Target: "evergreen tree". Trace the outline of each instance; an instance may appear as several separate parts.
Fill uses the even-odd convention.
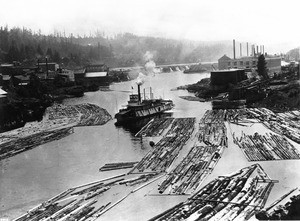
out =
[[[54,62],[60,63],[61,58],[59,52],[55,50],[54,52],[53,59]]]
[[[52,49],[50,48],[48,48],[46,54],[51,61],[53,57]]]
[[[257,68],[258,74],[264,78],[264,79],[268,79],[269,78],[267,69],[266,65],[267,65],[265,58],[263,54],[261,54],[258,58]]]
[[[15,44],[14,40],[12,43],[13,44],[11,44],[7,54],[7,59],[6,59],[8,62],[19,61],[19,51]]]
[[[38,44],[37,50],[36,50],[38,55],[40,56],[44,56],[42,55],[44,54],[40,46],[40,44]]]
[[[26,59],[25,48],[23,44],[21,44],[20,49],[19,55],[20,61],[24,61],[22,60]]]

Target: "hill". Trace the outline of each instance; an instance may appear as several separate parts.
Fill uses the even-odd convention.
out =
[[[75,36],[71,35],[67,36],[61,33],[57,33],[49,35],[45,35],[40,32],[35,32],[29,29],[23,28],[15,28],[9,29],[7,27],[0,27],[0,63],[18,61],[24,64],[30,65],[36,63],[38,59],[43,60],[47,56],[49,60],[59,63],[63,66],[70,68],[74,68],[93,63],[106,63],[111,67],[116,67],[142,65],[146,62],[144,56],[147,51],[151,52],[153,61],[158,64],[185,63],[204,61],[215,61],[224,54],[230,54],[232,50],[231,47],[231,41],[215,42],[207,42],[169,39],[134,35],[130,33],[118,34],[112,37],[105,36],[105,34],[97,31],[93,36]]]
[[[295,48],[291,50],[286,53],[286,58],[288,58],[290,60],[296,60],[296,61],[300,60],[300,47],[296,48]]]

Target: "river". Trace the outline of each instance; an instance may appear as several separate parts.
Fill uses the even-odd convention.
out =
[[[7,159],[0,162],[0,217],[14,218],[24,213],[32,207],[71,187],[115,175],[121,171],[98,172],[99,168],[106,163],[124,161],[139,161],[149,150],[149,144],[134,136],[134,132],[124,128],[114,126],[115,119],[102,126],[76,127],[73,134],[62,139],[45,144]],[[187,91],[170,89],[183,85],[194,83],[205,77],[209,77],[209,73],[195,74],[184,74],[180,72],[170,72],[147,77],[143,87],[148,89],[151,84],[155,96],[161,96],[167,99],[172,99],[175,105],[172,111],[173,117],[201,117],[207,109],[211,109],[211,104],[184,100],[178,97],[190,95]],[[102,220],[139,220],[150,217],[182,200],[182,197],[159,197],[155,199],[150,197],[146,199],[141,194],[131,198],[104,216]],[[65,100],[64,104],[72,104],[89,103],[96,104],[106,109],[113,116],[122,106],[126,104],[132,87],[136,90],[135,80],[111,85],[109,91],[87,92],[83,97]],[[300,166],[300,160],[283,161],[261,162],[261,164],[267,173],[274,179],[278,179],[280,183],[275,185],[274,189],[271,193],[268,204],[294,187],[300,187],[300,173],[296,171]],[[204,183],[219,175],[227,174],[249,165],[254,164],[247,161],[240,150],[233,143],[228,130],[229,140],[229,147],[211,175]],[[265,131],[264,127],[258,130]]]

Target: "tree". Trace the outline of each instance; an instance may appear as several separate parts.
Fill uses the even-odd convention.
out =
[[[53,59],[54,62],[60,63],[61,58],[59,52],[55,50],[54,52]]]
[[[19,61],[19,54],[20,54],[18,49],[15,45],[15,43],[13,40],[12,44],[11,44],[7,54],[7,60],[8,62]]]
[[[46,54],[50,60],[51,60],[53,56],[52,49],[50,48],[48,48]]]
[[[39,43],[36,51],[39,56],[43,56],[44,53],[43,52],[40,46],[40,45]]]
[[[263,54],[261,54],[258,58],[257,68],[258,72],[258,74],[264,78],[264,79],[268,79],[269,78],[267,68],[266,66],[267,64],[265,60],[265,58]]]

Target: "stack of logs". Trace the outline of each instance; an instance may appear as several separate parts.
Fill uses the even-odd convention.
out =
[[[176,118],[173,122],[170,129],[166,135],[155,145],[153,150],[152,150],[144,157],[142,159],[135,167],[131,172],[150,172],[154,171],[157,172],[164,172],[173,162],[179,153],[182,148],[190,137],[194,130],[195,118]]]
[[[134,136],[154,137],[162,135],[165,130],[171,125],[174,119],[175,118],[154,118],[143,128]]]
[[[234,136],[234,143],[238,145],[244,153],[248,161],[277,160],[300,159],[300,154],[296,148],[282,136],[270,133],[266,133],[265,135],[261,135],[257,133],[253,135],[249,135],[243,134],[239,139]]]
[[[194,146],[187,155],[180,163],[180,164],[168,174],[166,179],[161,183],[158,189],[160,193],[164,193],[170,187],[169,194],[184,194],[191,190],[196,190],[197,188],[206,177],[209,173],[214,167],[220,157],[223,150],[221,146],[220,147],[206,146]]]
[[[267,176],[259,165],[252,165],[252,166],[245,168],[230,176],[225,176],[217,178],[206,185],[186,201],[181,203],[151,219],[151,221],[158,220],[156,221],[169,220],[247,220],[258,210],[264,206],[267,198],[273,186],[273,182],[264,178],[269,176]],[[262,178],[260,174],[262,174],[264,181]]]

